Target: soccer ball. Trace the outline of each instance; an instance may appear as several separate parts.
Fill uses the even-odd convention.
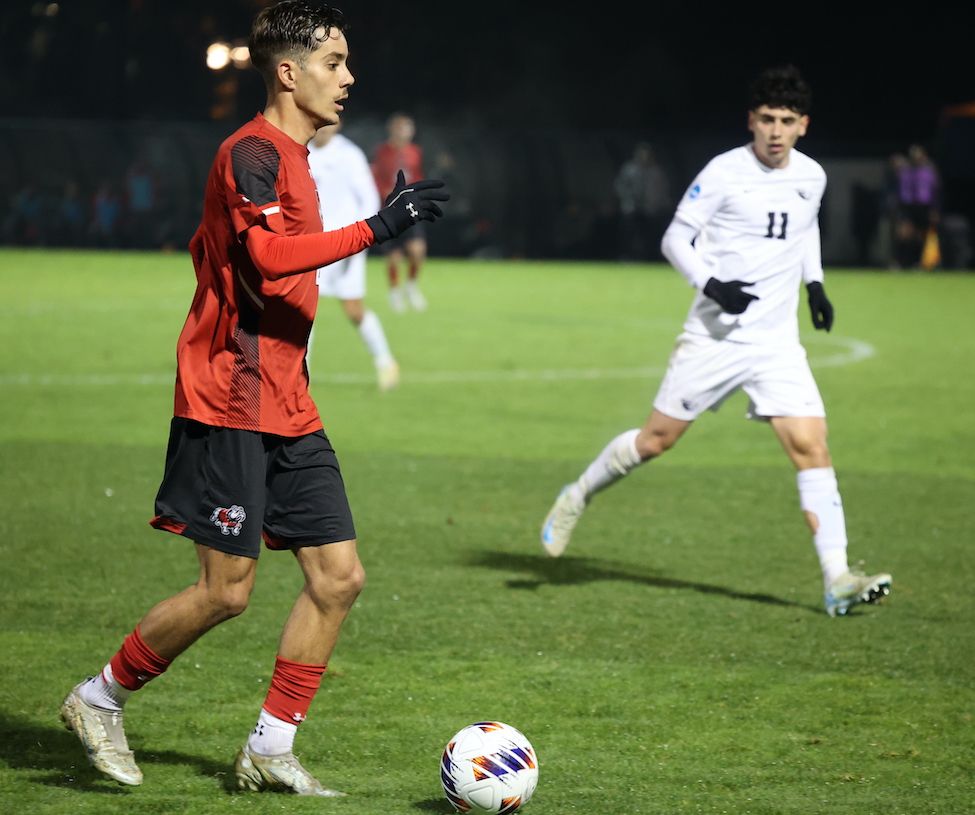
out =
[[[516,812],[531,798],[538,780],[538,761],[533,747],[526,737],[516,728],[499,721],[480,721],[464,727],[449,740],[443,752],[440,771],[443,790],[448,800],[458,812],[492,815],[510,815]]]

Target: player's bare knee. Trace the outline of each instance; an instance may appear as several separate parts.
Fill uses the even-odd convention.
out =
[[[795,437],[791,441],[791,458],[803,469],[826,467],[832,466],[828,447],[824,439],[811,436],[807,437]]]
[[[240,615],[245,611],[249,603],[252,584],[237,583],[210,589],[207,594],[212,616],[219,621],[227,620]]]
[[[356,559],[347,569],[339,573],[320,574],[308,580],[308,590],[315,602],[324,607],[333,607],[350,608],[358,597],[365,585],[365,571],[360,561]]]

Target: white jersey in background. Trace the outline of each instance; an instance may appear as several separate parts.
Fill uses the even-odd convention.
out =
[[[823,279],[818,215],[826,184],[826,173],[818,162],[793,148],[787,167],[771,169],[757,159],[750,144],[727,151],[713,158],[693,181],[677,208],[674,223],[685,225],[697,233],[693,248],[702,262],[691,269],[668,258],[698,291],[684,324],[685,332],[743,343],[798,342],[797,306],[800,283]],[[740,315],[730,315],[701,291],[710,276],[722,281],[740,280],[754,284],[744,290],[759,297]]]
[[[318,191],[320,209],[324,230],[334,230],[374,215],[381,207],[380,197],[365,152],[341,133],[335,133],[323,147],[308,143],[310,171]],[[365,272],[367,251],[364,251],[319,269],[317,276],[320,294],[346,300],[363,299],[366,287]]]
[[[312,142],[308,146],[310,171],[319,191],[320,209],[325,231],[337,229],[375,214],[382,206],[366,155],[355,143],[341,133],[335,133],[324,147],[315,146]]]

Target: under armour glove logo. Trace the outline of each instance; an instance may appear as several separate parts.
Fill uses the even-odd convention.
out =
[[[366,223],[372,230],[378,243],[398,237],[417,221],[433,221],[442,216],[443,212],[437,202],[445,202],[451,197],[443,188],[445,182],[438,180],[421,180],[407,186],[404,173],[401,169],[397,175],[396,185],[385,201],[385,206],[375,215],[366,219]]]

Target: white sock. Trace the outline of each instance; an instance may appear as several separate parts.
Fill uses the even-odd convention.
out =
[[[798,472],[797,479],[801,508],[806,512],[813,513],[818,521],[818,528],[814,536],[814,543],[823,574],[824,585],[828,587],[835,578],[848,571],[847,550],[847,537],[844,512],[834,469],[829,467],[803,470]]]
[[[382,325],[377,315],[372,310],[366,310],[362,320],[358,327],[361,338],[372,356],[377,367],[384,367],[390,364],[393,359]]]
[[[132,692],[119,684],[114,678],[110,663],[104,667],[102,671],[81,686],[79,694],[86,703],[94,707],[110,711],[121,711]]]
[[[631,429],[619,435],[609,442],[578,479],[574,486],[586,501],[595,493],[611,485],[637,467],[642,461],[636,447],[636,438],[639,433],[639,429]]]
[[[248,740],[248,747],[250,751],[265,756],[272,756],[285,754],[292,751],[298,725],[275,717],[262,708],[258,721]]]

